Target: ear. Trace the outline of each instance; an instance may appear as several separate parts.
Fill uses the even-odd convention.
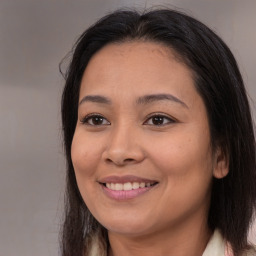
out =
[[[218,147],[215,152],[214,155],[214,161],[213,176],[218,179],[221,179],[228,175],[229,169],[229,158],[227,153],[220,147]]]

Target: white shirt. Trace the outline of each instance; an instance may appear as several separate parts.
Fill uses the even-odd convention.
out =
[[[213,234],[208,243],[202,256],[233,256],[233,253],[231,248],[227,242],[224,239],[219,230],[216,229]],[[93,237],[96,239],[93,239],[91,249],[89,255],[90,256],[107,256],[107,252],[101,252],[99,245],[98,237]],[[252,249],[246,253],[246,252],[242,255],[247,256],[256,256],[256,250]]]
[[[202,256],[225,256],[225,246],[226,248],[225,242],[219,230],[215,230],[214,233],[211,238],[207,245],[207,246]]]

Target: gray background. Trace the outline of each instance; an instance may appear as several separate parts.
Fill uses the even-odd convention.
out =
[[[256,0],[185,0],[153,1],[96,0],[92,1],[85,0],[72,1],[58,0],[1,0],[0,5],[0,256],[31,256],[58,255],[58,233],[62,211],[62,204],[64,188],[65,167],[61,139],[60,112],[60,100],[63,80],[58,70],[58,63],[71,48],[77,37],[86,27],[111,10],[122,7],[136,7],[141,9],[157,4],[184,9],[190,14],[204,22],[216,31],[231,48],[239,63],[251,100],[253,111],[255,116],[255,107],[253,103],[256,99],[256,72],[255,68],[256,52]],[[250,238],[256,242],[254,231]]]

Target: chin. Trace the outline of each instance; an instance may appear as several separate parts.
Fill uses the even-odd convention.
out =
[[[136,217],[130,218],[132,219],[127,218],[107,220],[100,222],[109,232],[132,236],[135,235],[141,235],[147,233],[148,230],[150,230],[150,228],[145,221],[139,221],[141,220]]]

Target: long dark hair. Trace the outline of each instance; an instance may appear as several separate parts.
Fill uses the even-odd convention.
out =
[[[136,40],[149,41],[163,44],[173,49],[179,57],[193,71],[197,91],[203,99],[207,109],[210,127],[212,147],[219,145],[225,153],[229,161],[229,173],[224,179],[217,179],[213,178],[212,195],[208,219],[208,225],[213,230],[218,227],[226,240],[230,242],[237,256],[248,246],[247,237],[256,203],[255,141],[252,120],[249,105],[241,75],[234,57],[224,42],[211,30],[202,23],[187,15],[173,10],[162,9],[141,13],[134,11],[116,11],[102,18],[82,34],[75,45],[72,55],[73,56],[65,76],[66,80],[62,101],[62,120],[67,167],[67,183],[65,203],[65,218],[62,231],[62,256],[79,256],[86,255],[91,242],[90,235],[94,232],[98,232],[102,238],[102,247],[107,246],[107,238],[106,231],[95,219],[90,213],[81,196],[78,188],[71,159],[71,145],[76,125],[79,93],[81,78],[92,55],[107,44]]]

